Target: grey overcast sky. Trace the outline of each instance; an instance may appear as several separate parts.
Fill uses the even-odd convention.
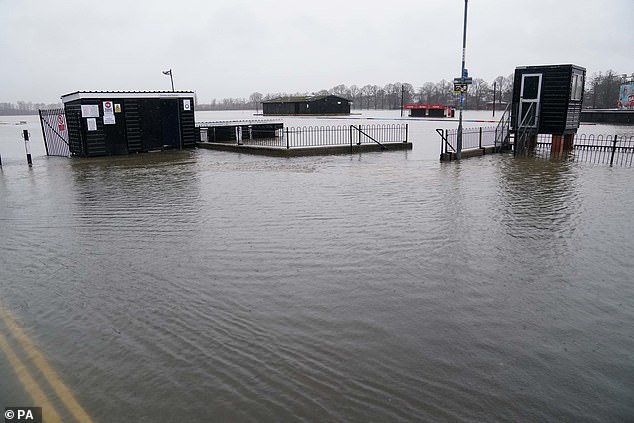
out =
[[[199,102],[228,97],[249,97],[250,93],[311,92],[341,84],[380,85],[395,82],[408,82],[418,87],[425,83],[458,77],[460,72],[464,0],[208,0],[204,1],[124,0],[0,0],[0,101],[57,102],[62,94],[80,90],[170,90],[169,78],[160,72],[171,67],[176,90],[196,90]],[[491,82],[499,75],[507,76],[519,65],[571,63],[586,67],[589,75],[611,69],[619,73],[634,73],[634,0],[470,0],[469,4],[466,61],[470,76]]]

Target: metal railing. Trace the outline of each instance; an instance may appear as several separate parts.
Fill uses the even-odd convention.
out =
[[[209,126],[205,123],[197,124],[198,136],[198,141],[205,142],[235,144],[249,146],[256,146],[286,148],[319,147],[369,144],[376,143],[383,149],[389,149],[385,144],[394,143],[408,143],[408,124],[345,125],[333,126],[314,126],[275,128],[271,127],[261,128],[242,125],[216,126]]]
[[[536,103],[531,103],[522,120],[517,129],[513,151],[514,156],[527,154],[531,148],[529,144],[532,137],[536,133],[537,122],[535,122],[536,116],[531,115]],[[528,122],[533,122],[533,125],[529,126]]]
[[[400,142],[404,143],[408,143],[408,124],[379,124],[375,125],[357,125],[323,126],[289,127],[284,129],[285,148],[290,148],[305,147],[372,144],[376,143],[385,148],[383,144]]]
[[[621,166],[632,166],[634,163],[634,135],[596,135],[576,134],[570,150],[562,152],[552,152],[552,135],[548,134],[538,134],[536,140],[537,140],[533,154],[536,158],[544,158],[556,160],[564,160],[583,163],[599,164],[612,166],[616,165]]]
[[[510,148],[510,135],[511,113],[511,107],[512,103],[508,103],[500,119],[496,128],[495,135],[495,139],[494,146],[497,148],[506,149]]]
[[[481,127],[477,128],[464,128],[462,138],[462,150],[477,149],[498,146],[499,133],[505,131],[505,128],[491,127]],[[441,153],[456,152],[457,137],[458,129],[448,129],[444,130],[440,129],[436,129],[436,132],[441,136]]]

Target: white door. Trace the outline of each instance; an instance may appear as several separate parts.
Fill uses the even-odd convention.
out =
[[[520,96],[518,127],[531,127],[535,128],[538,126],[541,89],[542,74],[524,74],[522,76]]]

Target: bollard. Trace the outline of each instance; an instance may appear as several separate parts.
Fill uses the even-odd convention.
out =
[[[25,145],[27,160],[27,162],[30,168],[32,165],[32,160],[30,151],[29,134],[28,130],[23,130],[23,137],[25,141]]]

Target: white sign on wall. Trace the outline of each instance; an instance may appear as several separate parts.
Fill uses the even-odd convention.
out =
[[[97,131],[96,118],[88,118],[87,121],[87,130],[90,131]]]
[[[190,99],[184,99],[183,102],[183,107],[185,111],[187,111],[191,110],[191,103]]]
[[[104,114],[103,121],[105,125],[111,125],[117,123],[115,122],[114,109],[114,105],[112,101],[104,101],[103,104],[103,108]]]
[[[86,118],[99,117],[99,110],[98,105],[81,105],[81,117]]]

